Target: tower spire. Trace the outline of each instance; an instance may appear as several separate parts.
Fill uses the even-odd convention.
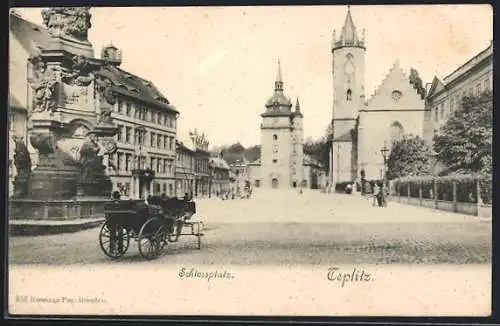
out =
[[[278,67],[277,74],[275,82],[275,91],[283,91],[283,85],[281,69],[280,59],[278,57]]]
[[[296,111],[300,111],[300,108],[299,97],[297,97],[296,102],[296,103],[295,107]]]
[[[355,44],[358,42],[358,38],[356,28],[353,22],[352,16],[351,14],[350,5],[348,5],[347,8],[347,13],[345,21],[340,38],[341,42],[347,45]]]

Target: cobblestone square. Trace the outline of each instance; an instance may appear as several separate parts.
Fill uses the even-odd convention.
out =
[[[254,198],[237,200],[202,199],[198,201],[197,217],[203,220],[206,227],[201,250],[196,250],[196,238],[187,236],[178,243],[171,244],[160,258],[146,264],[159,264],[274,265],[278,266],[309,265],[354,264],[491,264],[491,223],[470,216],[417,207],[390,202],[387,208],[373,207],[369,200],[358,196],[323,194],[318,191],[307,191],[301,195],[293,191],[256,191]],[[133,241],[126,255],[114,263],[101,252],[98,242],[99,229],[95,228],[75,233],[34,237],[11,237],[9,243],[9,256],[11,264],[83,265],[88,264],[145,264],[137,251],[137,244]]]

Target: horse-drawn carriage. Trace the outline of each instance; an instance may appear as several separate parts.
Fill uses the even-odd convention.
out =
[[[196,206],[193,201],[186,199],[155,197],[148,197],[147,202],[143,200],[114,200],[105,204],[105,211],[106,221],[103,225],[99,235],[99,242],[102,250],[109,258],[119,258],[127,252],[131,239],[137,240],[139,252],[143,258],[150,260],[158,258],[169,242],[177,242],[181,235],[192,235],[197,237],[197,245],[200,250],[203,223],[199,221],[192,221],[191,217],[196,213]],[[190,233],[182,233],[183,227],[189,227]]]

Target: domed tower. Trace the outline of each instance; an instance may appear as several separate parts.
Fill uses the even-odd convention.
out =
[[[278,70],[275,82],[274,94],[268,100],[265,105],[266,111],[261,114],[262,119],[261,130],[261,181],[262,187],[273,188],[289,188],[292,184],[292,158],[294,129],[293,131],[294,112],[292,112],[292,104],[290,99],[285,96],[284,92],[280,61],[278,59]]]
[[[106,62],[115,66],[119,66],[122,62],[122,52],[115,46],[111,43],[102,48],[101,53],[101,59]]]
[[[357,172],[356,159],[352,153],[356,152],[356,120],[358,116],[359,110],[364,104],[364,90],[365,56],[366,49],[364,39],[364,29],[361,38],[359,35],[352,18],[350,6],[348,6],[345,22],[339,39],[337,39],[335,31],[333,31],[332,52],[333,97],[333,133],[332,164],[330,173],[332,183],[348,181],[352,181],[356,178]]]

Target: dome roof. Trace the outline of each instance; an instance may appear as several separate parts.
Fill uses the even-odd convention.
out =
[[[266,107],[277,106],[286,106],[291,107],[292,105],[291,100],[284,95],[283,92],[275,92],[268,100],[266,103]]]

